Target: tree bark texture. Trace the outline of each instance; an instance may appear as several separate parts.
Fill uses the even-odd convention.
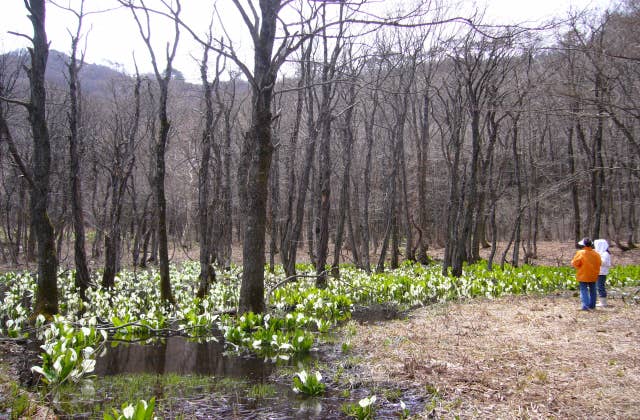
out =
[[[58,312],[57,270],[58,262],[56,252],[54,230],[48,215],[51,157],[50,141],[46,118],[46,104],[45,73],[49,50],[49,46],[45,29],[45,0],[31,0],[26,3],[30,13],[29,17],[34,28],[33,45],[29,50],[31,58],[31,67],[28,71],[30,86],[31,101],[28,108],[33,140],[33,148],[32,169],[34,185],[31,191],[31,215],[37,241],[38,278],[35,300],[35,313],[50,316]]]
[[[249,156],[246,181],[246,198],[245,223],[243,243],[243,270],[240,294],[239,313],[251,312],[262,313],[265,309],[264,285],[265,245],[269,175],[273,150],[272,139],[272,116],[271,105],[278,67],[272,64],[272,55],[276,32],[277,21],[280,4],[280,0],[263,0],[260,4],[261,13],[260,28],[254,27],[254,67],[252,85],[252,104],[251,127],[245,138],[245,149]]]
[[[90,283],[90,277],[87,262],[85,246],[84,214],[83,207],[81,173],[80,164],[81,160],[79,148],[82,138],[79,132],[79,123],[81,118],[80,101],[80,94],[78,76],[82,62],[77,63],[77,49],[82,19],[79,17],[78,31],[72,39],[72,51],[70,61],[68,65],[69,81],[69,92],[70,108],[68,113],[69,133],[70,183],[71,202],[74,236],[74,258],[76,271],[75,276],[75,285],[82,300],[86,300],[86,291]]]

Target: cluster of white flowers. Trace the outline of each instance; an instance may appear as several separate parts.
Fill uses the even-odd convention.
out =
[[[54,385],[58,385],[68,381],[77,382],[94,370],[95,366],[96,349],[107,339],[106,331],[95,329],[96,321],[94,317],[81,319],[78,323],[80,327],[76,328],[69,319],[59,315],[54,317],[52,322],[39,330],[38,336],[45,342],[40,346],[43,351],[40,357],[43,361],[41,366],[32,366],[32,371],[41,374],[45,382]],[[36,325],[44,324],[44,318],[40,315],[36,321]]]

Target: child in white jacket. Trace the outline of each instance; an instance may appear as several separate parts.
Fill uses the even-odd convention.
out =
[[[601,265],[599,275],[597,281],[597,290],[599,298],[598,306],[605,307],[607,306],[606,277],[612,264],[611,260],[611,256],[609,252],[609,245],[605,239],[596,239],[594,242],[594,248],[601,258]]]

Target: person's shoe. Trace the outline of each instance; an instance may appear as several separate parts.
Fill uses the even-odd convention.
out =
[[[599,303],[598,301],[597,306],[602,307],[607,307],[607,299],[606,297],[602,297],[600,298],[599,299]]]

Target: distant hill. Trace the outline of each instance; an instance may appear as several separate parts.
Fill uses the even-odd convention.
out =
[[[87,95],[96,95],[100,96],[105,95],[108,91],[109,83],[113,80],[121,79],[129,77],[123,73],[111,68],[107,66],[90,63],[84,63],[80,72],[80,80],[83,93]],[[48,83],[58,86],[63,89],[66,89],[67,81],[67,64],[70,58],[67,54],[54,50],[50,50],[45,77]],[[23,50],[17,50],[5,54],[1,56],[6,68],[10,72],[16,68],[20,56],[28,54]],[[23,72],[21,76],[26,82],[26,74]]]
[[[103,94],[109,90],[108,86],[110,81],[129,77],[124,74],[107,66],[89,63],[84,63],[80,72],[80,80],[83,93],[88,95]],[[46,76],[47,81],[51,83],[58,84],[62,86],[67,84],[66,78],[67,72],[67,64],[71,58],[67,54],[54,50],[50,50],[47,67]]]
[[[115,80],[132,80],[131,76],[117,69],[104,65],[85,62],[82,66],[79,77],[81,84],[82,94],[86,96],[107,97],[111,95],[111,82]],[[64,91],[68,90],[67,83],[67,67],[70,57],[66,54],[56,50],[50,50],[46,72],[46,80],[49,85]],[[201,86],[186,82],[180,70],[175,70],[171,89],[179,95],[186,96],[198,96]],[[28,63],[28,56],[25,50],[17,50],[0,56],[0,63],[4,62],[4,66],[9,73],[15,69],[21,56],[26,57]],[[238,80],[236,87],[239,92],[247,92],[249,88],[248,83]],[[28,86],[26,73],[22,72],[19,84],[24,89]],[[146,74],[146,76],[154,80],[155,76]],[[226,82],[222,82],[223,89]],[[0,64],[0,72],[2,68]]]

